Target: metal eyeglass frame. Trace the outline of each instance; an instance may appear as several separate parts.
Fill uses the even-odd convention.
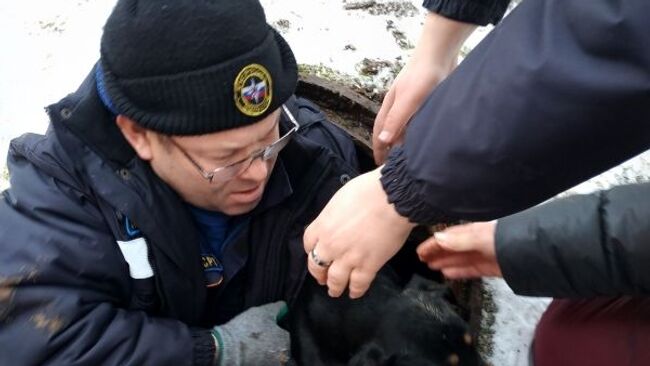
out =
[[[250,155],[243,159],[225,166],[216,168],[210,171],[205,170],[182,148],[172,139],[169,139],[197,169],[203,178],[211,183],[216,182],[224,183],[232,179],[250,167],[257,158],[261,158],[263,162],[273,158],[287,145],[291,138],[298,130],[300,126],[287,107],[283,104],[281,107],[283,112],[294,125],[287,133],[271,144],[254,152]]]

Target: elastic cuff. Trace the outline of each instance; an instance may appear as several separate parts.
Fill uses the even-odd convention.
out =
[[[198,366],[211,366],[215,364],[215,359],[216,349],[215,342],[210,330],[194,328],[196,329],[191,329],[191,333],[193,340],[194,347],[193,351],[193,365]]]
[[[510,0],[485,1],[467,0],[423,0],[423,7],[442,16],[459,21],[476,24],[483,26],[490,23],[495,25],[500,21],[508,7]]]
[[[289,311],[289,309],[287,305],[283,305],[285,306],[281,307],[276,316],[276,324],[280,325],[281,324],[284,322],[288,315]]]
[[[430,205],[419,195],[421,183],[412,178],[408,173],[407,169],[406,156],[402,147],[398,146],[393,148],[382,171],[381,182],[387,194],[389,203],[394,204],[396,211],[401,215],[408,218],[413,223],[427,225],[452,222],[456,220],[444,214],[439,210]]]
[[[216,351],[215,353],[217,354],[216,359],[215,365],[221,365],[221,361],[223,357],[224,344],[223,339],[220,333],[215,329],[213,329],[211,333],[212,336],[214,341],[216,341]]]

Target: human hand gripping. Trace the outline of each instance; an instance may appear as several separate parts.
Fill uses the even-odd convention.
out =
[[[380,268],[401,248],[414,225],[407,218],[400,216],[389,202],[380,181],[380,168],[352,179],[335,194],[320,214],[307,228],[304,235],[304,247],[308,255],[308,268],[319,284],[328,286],[330,296],[338,297],[349,287],[349,297],[358,298],[364,294]]]
[[[373,151],[375,162],[379,165],[385,161],[389,148],[395,144],[400,143],[403,138],[405,127],[407,123],[433,89],[452,72],[456,65],[459,51],[463,43],[475,28],[475,25],[456,21],[446,18],[435,13],[429,13],[424,24],[422,34],[412,56],[407,64],[400,72],[391,86],[384,99],[375,120],[373,131]]]
[[[495,242],[496,221],[465,224],[450,227],[441,232],[437,232],[429,239],[420,244],[416,250],[421,261],[426,262],[429,268],[440,271],[449,279],[460,279],[482,277],[503,277],[496,257]]]

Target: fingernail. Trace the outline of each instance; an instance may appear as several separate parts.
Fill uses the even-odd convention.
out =
[[[390,140],[392,134],[388,131],[386,130],[382,130],[378,136],[378,138],[379,140],[385,143],[388,143]]]
[[[433,235],[437,242],[444,243],[448,239],[448,235],[446,233],[440,232],[435,232]]]

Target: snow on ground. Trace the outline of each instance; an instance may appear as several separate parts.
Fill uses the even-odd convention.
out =
[[[23,0],[0,2],[0,47],[3,51],[0,60],[0,160],[4,161],[10,139],[26,132],[43,132],[47,126],[47,118],[42,108],[74,91],[98,57],[101,28],[115,0]],[[357,76],[364,58],[398,62],[406,62],[412,46],[416,43],[424,14],[420,0],[391,1],[375,0],[376,6],[369,9],[357,9],[359,4],[370,1],[334,0],[262,0],[269,22],[284,35],[293,48],[299,63],[325,66],[343,73]],[[488,359],[495,366],[527,366],[528,347],[536,322],[548,303],[548,299],[534,299],[514,295],[502,280],[485,280],[486,289],[492,294],[497,310],[494,315],[492,355]],[[617,184],[647,180],[650,173],[650,155],[646,153],[565,193],[585,193]],[[492,29],[486,26],[478,30],[466,44],[468,50]],[[0,167],[0,188],[7,187],[4,163]]]

